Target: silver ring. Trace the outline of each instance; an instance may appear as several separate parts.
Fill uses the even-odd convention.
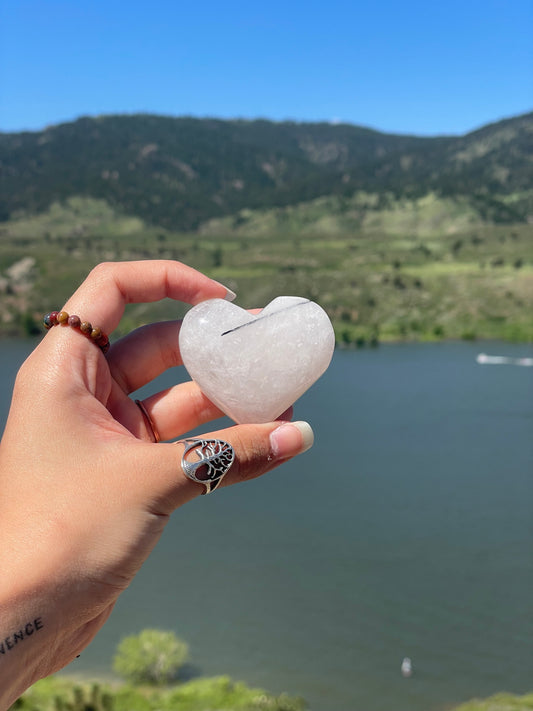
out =
[[[193,481],[205,485],[204,495],[210,493],[216,489],[233,464],[235,457],[235,453],[231,445],[225,441],[214,439],[182,439],[176,444],[184,444],[185,448],[181,460],[181,466],[186,476]]]

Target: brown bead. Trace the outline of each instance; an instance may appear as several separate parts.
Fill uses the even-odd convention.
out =
[[[92,326],[90,322],[82,322],[80,325],[80,329],[84,334],[89,335],[91,334],[92,330]]]
[[[77,329],[79,328],[81,324],[81,320],[78,316],[74,315],[70,315],[68,319],[68,325],[72,327],[73,328]]]
[[[104,354],[108,351],[110,347],[110,343],[108,338],[106,337],[108,336],[104,336],[104,337],[98,340],[97,344],[101,349]]]
[[[60,311],[57,315],[57,322],[62,325],[66,325],[68,321],[69,317],[69,314],[65,311]]]
[[[92,339],[96,341],[102,336],[102,332],[101,328],[97,327],[93,327],[93,328],[90,335],[91,335],[91,339]]]

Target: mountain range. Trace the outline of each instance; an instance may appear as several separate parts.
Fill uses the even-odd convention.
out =
[[[525,223],[533,216],[533,112],[491,124],[462,136],[423,137],[388,134],[352,125],[342,124],[175,118],[152,115],[123,115],[82,118],[37,132],[0,133],[0,220],[5,221],[21,214],[34,214],[46,210],[51,204],[79,196],[106,200],[113,208],[158,226],[181,231],[194,231],[213,218],[235,215],[245,208],[254,210],[301,204],[325,196],[348,197],[361,192],[414,201],[430,193],[445,198],[466,200],[487,223]]]

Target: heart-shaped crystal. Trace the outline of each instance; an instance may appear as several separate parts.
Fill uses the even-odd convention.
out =
[[[207,397],[237,423],[268,422],[276,419],[302,395],[326,370],[332,358],[335,340],[332,326],[326,312],[317,304],[301,297],[277,297],[256,316],[225,300],[215,299],[202,302],[187,312],[182,324],[179,338],[180,350],[185,367]]]

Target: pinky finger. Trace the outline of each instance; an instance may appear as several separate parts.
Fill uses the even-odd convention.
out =
[[[234,455],[228,467],[223,462],[219,469],[220,486],[224,486],[256,478],[309,449],[313,443],[313,431],[307,422],[276,422],[257,425],[239,425],[200,436],[195,439],[199,449],[205,444],[220,442],[229,444]],[[141,495],[150,513],[167,516],[180,505],[214,487],[207,487],[186,472],[184,466],[188,459],[188,442],[184,440],[174,444],[144,445],[138,449],[135,459],[135,468],[142,472],[151,471],[151,477],[140,476],[134,489],[137,496]],[[132,483],[132,473],[130,469],[130,482]]]

